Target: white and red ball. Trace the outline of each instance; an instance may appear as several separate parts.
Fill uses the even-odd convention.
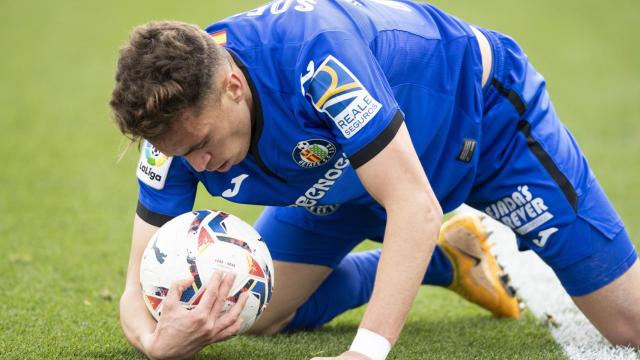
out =
[[[271,298],[274,285],[272,260],[265,243],[253,227],[231,214],[214,210],[198,210],[178,216],[162,226],[150,240],[144,252],[140,269],[140,279],[144,300],[153,317],[158,320],[162,312],[162,304],[172,283],[178,280],[193,277],[193,285],[184,291],[180,300],[183,305],[189,308],[197,305],[214,270],[220,270],[235,273],[236,277],[224,307],[225,312],[235,303],[242,292],[250,292],[247,303],[240,316],[244,320],[240,332],[248,330],[265,309]]]

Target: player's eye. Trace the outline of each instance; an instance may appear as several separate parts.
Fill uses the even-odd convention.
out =
[[[185,154],[181,155],[181,156],[185,157],[189,155],[195,151],[199,150],[205,147],[209,142],[209,141],[208,137],[206,137],[202,140],[196,145],[190,148]]]

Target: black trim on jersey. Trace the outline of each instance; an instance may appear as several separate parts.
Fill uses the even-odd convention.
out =
[[[519,115],[523,116],[526,110],[526,105],[520,97],[514,90],[510,89],[506,89],[503,84],[499,82],[496,78],[492,78],[491,84],[505,97],[509,100],[516,109]]]
[[[542,147],[538,141],[532,136],[531,129],[531,125],[525,120],[521,120],[518,124],[518,130],[525,135],[528,147],[544,167],[561,189],[563,193],[574,210],[577,211],[578,199],[577,193],[568,179],[560,170],[547,152]],[[514,90],[505,88],[497,79],[493,78],[491,84],[505,97],[510,101],[517,111],[520,116],[524,115],[526,111],[526,105],[520,96]]]
[[[139,201],[138,201],[136,210],[136,214],[143,220],[151,225],[159,227],[163,225],[175,217],[162,214],[156,213],[148,209]]]
[[[397,111],[394,117],[387,127],[373,140],[363,148],[348,158],[352,167],[355,169],[363,165],[374,157],[388,145],[397,133],[404,120],[400,111]]]
[[[251,134],[251,142],[249,151],[253,156],[260,169],[268,175],[273,177],[282,182],[287,184],[287,181],[268,168],[260,156],[258,144],[264,125],[264,121],[260,99],[258,93],[245,65],[240,60],[231,50],[227,49],[229,53],[246,78],[252,95],[253,103],[251,114],[251,121],[252,125]]]
[[[542,164],[561,189],[574,210],[575,212],[577,209],[578,201],[578,197],[576,192],[572,185],[564,174],[559,169],[547,152],[542,147],[538,141],[531,135],[531,126],[526,120],[521,120],[518,125],[518,130],[523,133],[526,137],[527,144],[529,148]]]

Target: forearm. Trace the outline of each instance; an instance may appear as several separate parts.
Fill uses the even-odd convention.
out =
[[[147,309],[143,299],[142,292],[139,281],[140,267],[140,262],[145,248],[149,240],[158,228],[145,222],[137,215],[134,216],[132,242],[126,279],[125,290],[120,300],[120,321],[123,332],[130,343],[148,356],[148,351],[144,347],[145,344],[144,339],[155,331],[156,325],[155,321]]]
[[[134,289],[127,289],[123,294],[120,301],[120,321],[123,332],[126,337],[131,344],[140,351],[147,354],[144,340],[155,331],[156,323],[148,311],[144,302],[141,292]]]
[[[416,201],[387,210],[388,217],[381,257],[378,267],[374,289],[370,303],[360,326],[377,333],[388,339],[392,345],[397,341],[431,257],[437,238],[442,219],[442,213],[439,206],[428,200],[421,203]]]

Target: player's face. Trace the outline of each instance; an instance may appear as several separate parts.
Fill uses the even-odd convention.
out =
[[[245,158],[249,150],[251,135],[251,105],[252,101],[248,85],[241,72],[231,71],[223,76],[221,98],[217,101],[210,98],[205,100],[199,112],[193,111],[187,111],[179,121],[171,128],[167,134],[154,141],[154,145],[166,155],[184,156],[196,171],[212,171],[227,172],[230,167],[239,163]]]

